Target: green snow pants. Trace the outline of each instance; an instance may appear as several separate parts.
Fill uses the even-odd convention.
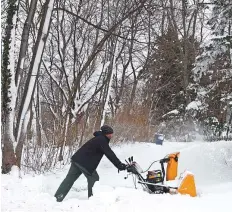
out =
[[[66,177],[61,184],[55,194],[55,196],[58,202],[64,201],[63,200],[73,185],[75,181],[79,178],[79,176],[83,173],[87,179],[88,185],[88,197],[92,196],[93,195],[92,190],[93,186],[96,181],[99,181],[99,177],[97,172],[95,171],[91,174],[84,168],[78,164],[74,162],[71,162],[71,164],[70,168]]]

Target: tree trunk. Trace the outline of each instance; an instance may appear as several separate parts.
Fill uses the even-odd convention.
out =
[[[115,63],[115,53],[117,45],[117,39],[111,38],[113,39],[109,40],[109,51],[108,49],[109,59],[110,63],[107,69],[107,73],[108,73],[107,79],[108,83],[107,82],[104,96],[102,112],[102,117],[100,125],[101,127],[105,122],[106,108],[106,104],[108,104],[109,100],[111,86],[112,86],[114,71],[113,67]]]
[[[1,71],[2,72],[1,79],[2,86],[1,93],[1,98],[2,102],[1,107],[2,117],[2,124],[3,128],[2,133],[2,173],[7,173],[11,171],[11,167],[16,164],[16,160],[14,152],[14,148],[13,144],[15,140],[13,136],[13,122],[15,98],[15,86],[13,78],[14,78],[14,56],[15,36],[16,22],[17,0],[9,0],[8,4],[7,15],[7,19],[6,23],[7,25],[5,31],[5,36],[3,39],[3,49]]]
[[[182,0],[182,19],[184,35],[183,36],[183,53],[182,57],[183,61],[183,83],[185,98],[185,103],[188,104],[190,102],[189,99],[187,91],[188,81],[188,66],[187,68],[188,62],[188,54],[187,37],[186,20],[186,1],[184,0]]]
[[[29,71],[27,75],[27,78],[21,102],[17,119],[16,130],[16,140],[18,141],[20,136],[21,130],[23,123],[24,118],[28,110],[32,97],[33,97],[34,89],[38,75],[41,63],[41,60],[46,41],[48,35],[51,19],[52,12],[53,8],[54,0],[46,0],[44,7],[44,11],[40,25],[36,42],[33,52],[32,60],[30,66]]]
[[[23,146],[26,139],[27,133],[26,134],[28,123],[30,120],[30,118],[32,115],[30,111],[28,111],[25,117],[25,119],[23,123],[22,132],[21,130],[19,141],[18,139],[17,145],[15,149],[16,160],[16,164],[20,169],[21,167],[21,162]]]
[[[29,11],[29,13],[26,20],[24,24],[24,28],[23,29],[21,43],[19,57],[17,64],[16,72],[15,77],[15,84],[18,85],[18,82],[21,70],[23,69],[24,65],[25,58],[27,50],[29,35],[30,30],[31,26],[34,16],[36,10],[37,0],[31,0]]]
[[[54,2],[54,0],[46,0],[44,7],[43,15],[41,20],[37,38],[34,49],[33,50],[33,54],[28,74],[27,75],[27,79],[25,85],[25,87],[20,105],[19,111],[17,119],[16,126],[15,135],[17,143],[16,150],[17,164],[19,165],[21,161],[21,157],[23,146],[24,140],[26,136],[26,130],[28,122],[27,121],[25,122],[28,111],[28,109],[32,101],[35,89],[37,79],[41,63],[41,60],[43,53],[49,30]]]
[[[65,120],[65,122],[63,130],[63,138],[59,153],[58,161],[62,161],[63,159],[63,150],[66,144],[67,140],[67,135],[70,124],[70,112],[69,112],[70,110],[68,109]]]
[[[5,174],[10,172],[13,165],[16,165],[16,158],[14,152],[13,142],[15,142],[12,140],[13,136],[13,135],[10,130],[9,132],[10,127],[9,124],[10,126],[9,113],[6,118],[6,122],[3,127],[4,129],[3,130],[2,145],[3,143],[2,150],[2,173]]]

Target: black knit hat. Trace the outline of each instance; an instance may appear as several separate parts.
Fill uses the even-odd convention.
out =
[[[106,135],[109,134],[113,134],[113,130],[110,126],[106,125],[103,125],[101,128],[102,133]]]

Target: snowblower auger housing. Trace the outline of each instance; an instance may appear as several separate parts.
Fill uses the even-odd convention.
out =
[[[177,175],[178,165],[179,152],[175,152],[175,153],[170,154],[163,158],[163,159],[155,161],[151,164],[147,170],[143,172],[139,165],[134,161],[133,162],[133,157],[130,157],[127,162],[127,169],[128,173],[130,173],[134,175],[138,178],[138,183],[140,183],[147,192],[152,193],[158,194],[167,193],[175,194],[179,193],[182,194],[187,194],[193,197],[197,196],[196,195],[196,189],[194,179],[194,177],[192,173],[186,171],[181,175],[179,179],[179,183],[180,184],[175,187],[166,185],[164,185],[165,176],[166,177],[166,181],[176,180],[175,179]],[[154,170],[148,171],[148,170],[155,162],[159,162],[161,166],[161,170]],[[144,173],[147,172],[146,178],[143,178],[142,174]],[[164,166],[167,162],[166,173]]]

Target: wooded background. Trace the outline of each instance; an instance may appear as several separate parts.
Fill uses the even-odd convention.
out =
[[[178,141],[192,141],[200,136],[223,136],[228,138],[232,130],[232,68],[231,64],[232,48],[231,26],[232,22],[232,0],[129,0],[76,0],[2,0],[1,23],[2,30],[1,71],[1,99],[2,173],[8,173],[13,165],[38,172],[49,170],[59,161],[64,161],[64,154],[70,155],[89,138],[104,123],[111,125],[115,131],[114,142],[135,141],[152,141],[155,133],[163,133],[167,139]]]

